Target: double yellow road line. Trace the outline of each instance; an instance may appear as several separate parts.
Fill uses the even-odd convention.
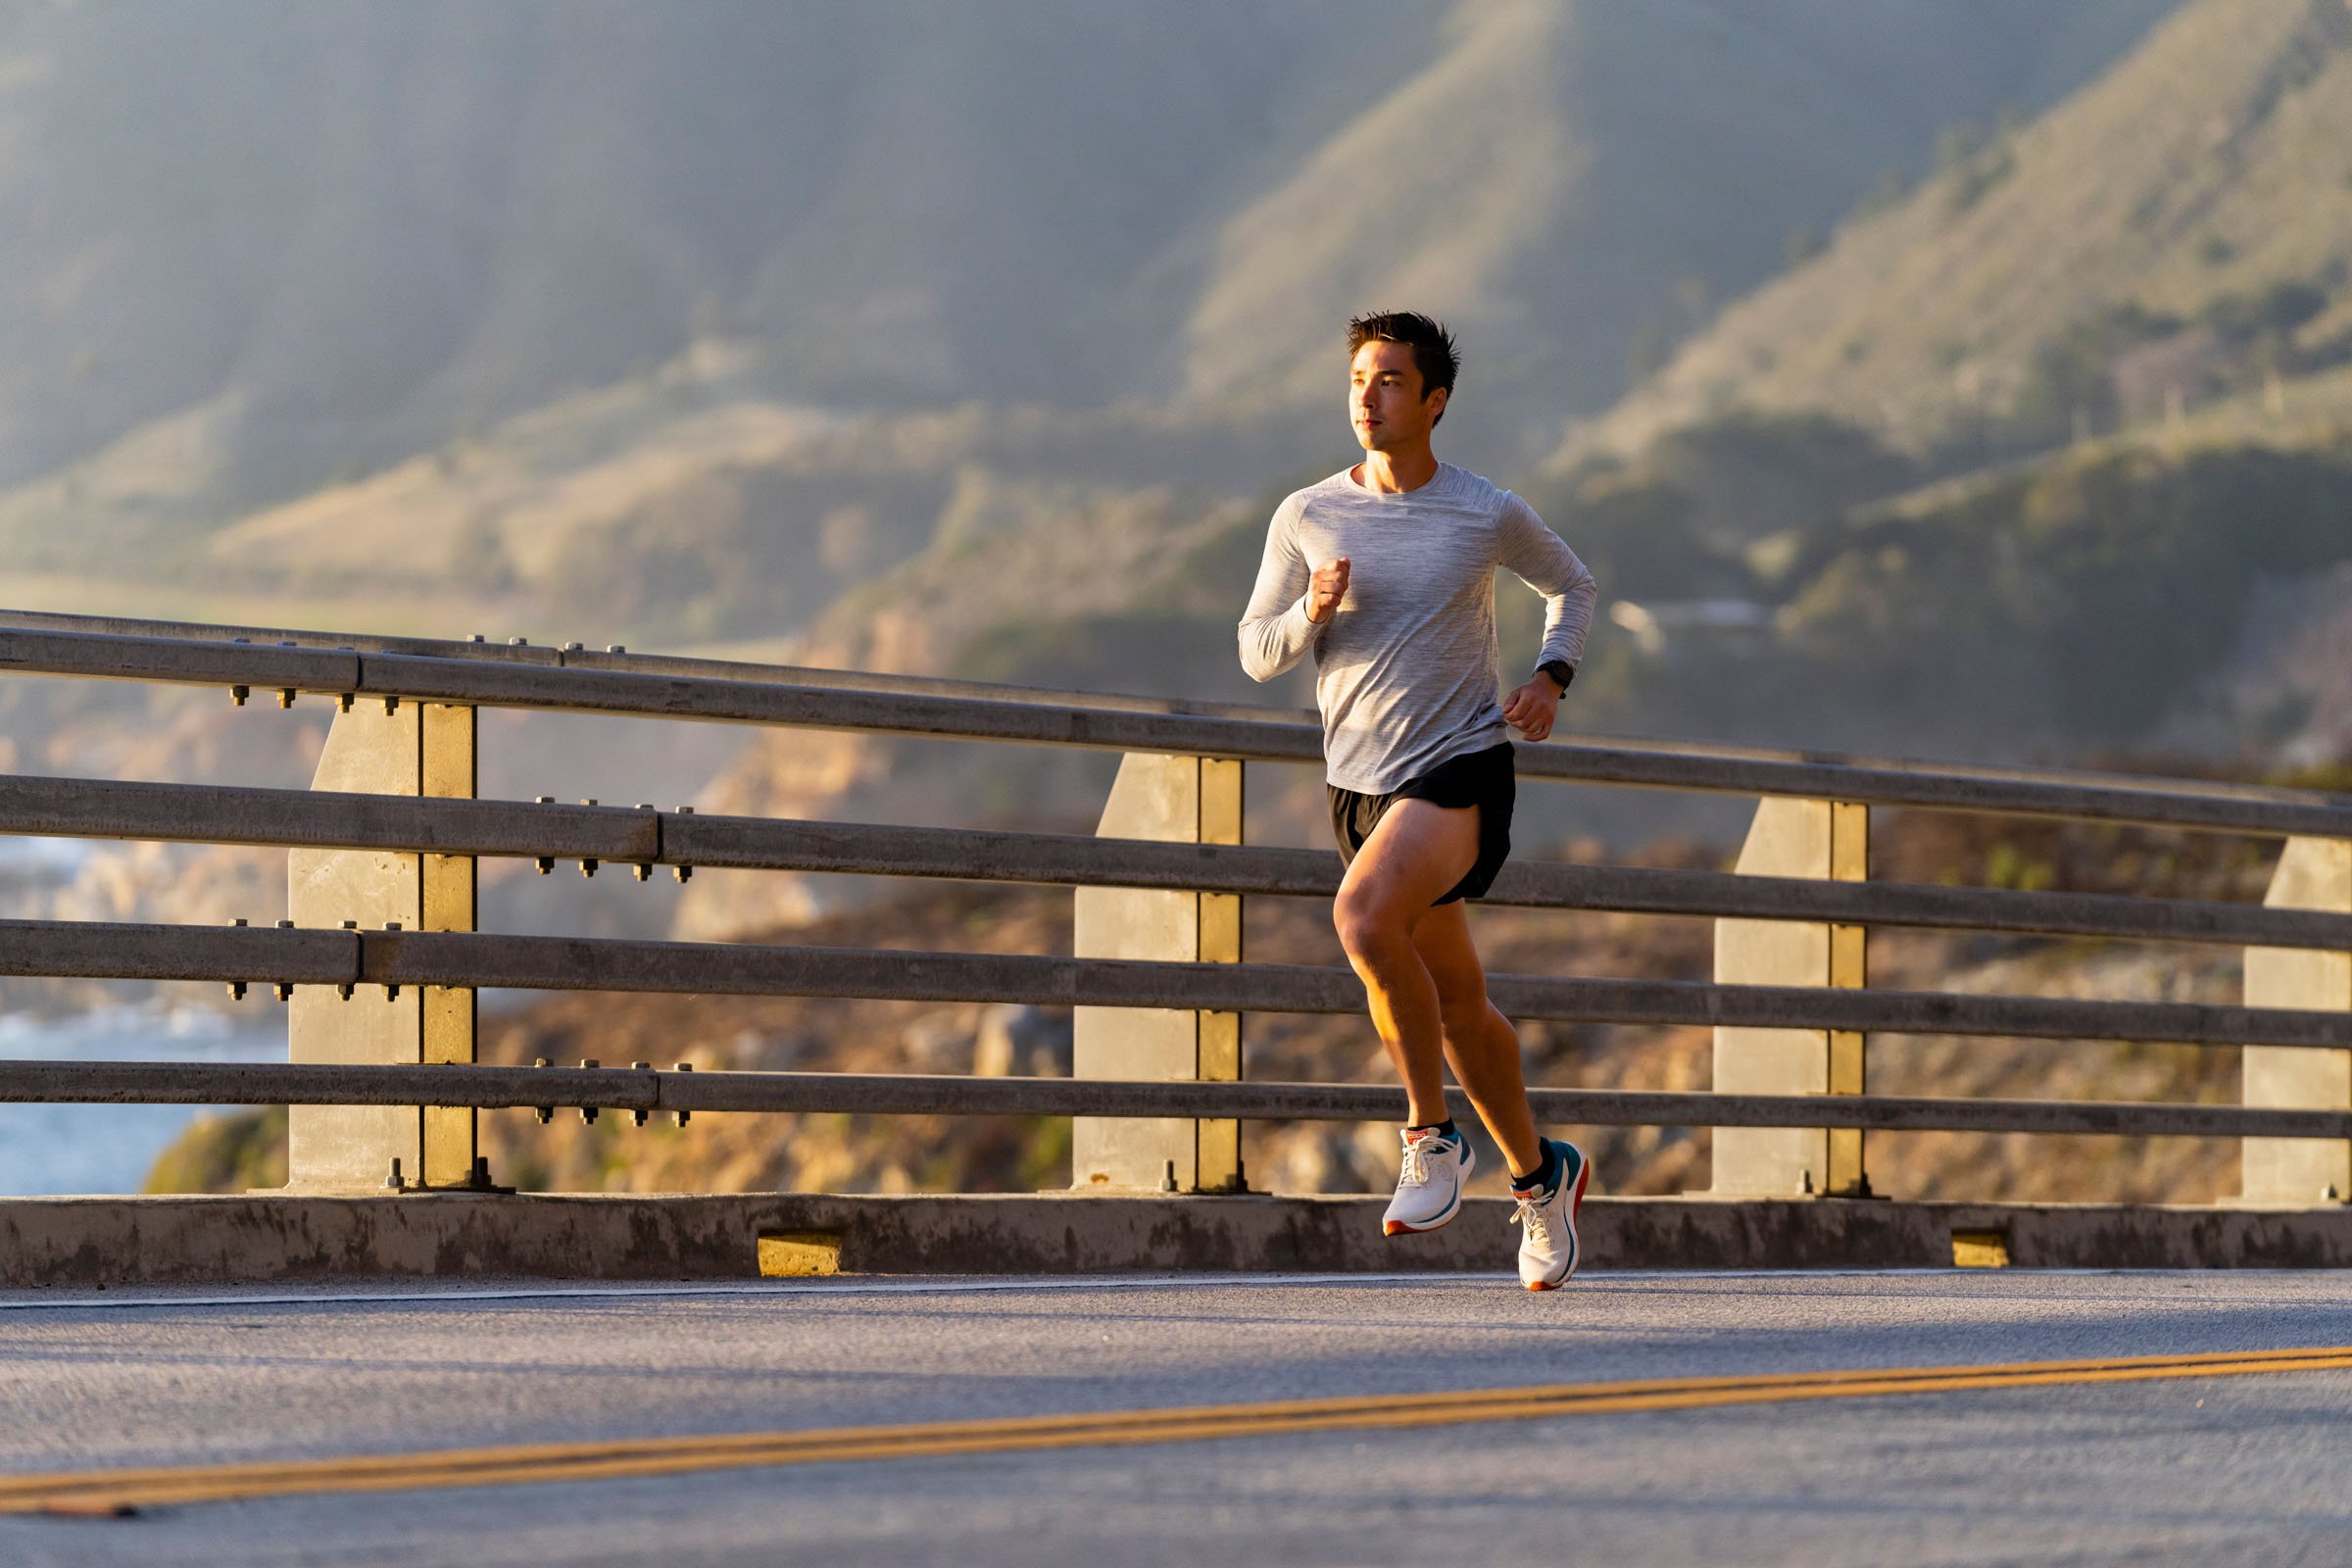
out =
[[[155,1506],[289,1495],[630,1479],[724,1469],[1167,1443],[1343,1430],[1366,1430],[1982,1390],[2352,1370],[2352,1348],[1598,1383],[1135,1410],[1022,1418],[484,1447],[317,1459],[0,1477],[0,1514],[119,1514]]]

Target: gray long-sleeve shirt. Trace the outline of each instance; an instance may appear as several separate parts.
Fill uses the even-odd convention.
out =
[[[1443,464],[1431,482],[1401,495],[1370,492],[1345,470],[1287,498],[1274,514],[1255,587],[1239,628],[1241,662],[1253,680],[1270,680],[1314,651],[1328,780],[1342,789],[1386,794],[1445,761],[1508,739],[1497,697],[1499,678],[1494,605],[1494,568],[1505,566],[1547,599],[1543,648],[1530,666],[1553,660],[1578,664],[1598,594],[1593,577],[1575,554],[1522,499],[1460,467]],[[1351,560],[1348,587],[1336,612],[1319,626],[1307,618],[1305,594],[1313,568],[1341,557]]]

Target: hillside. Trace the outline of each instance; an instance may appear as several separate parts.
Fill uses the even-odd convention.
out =
[[[403,464],[452,464],[506,423],[716,354],[751,368],[729,397],[854,418],[982,402],[1078,414],[1134,402],[1222,429],[1233,413],[1330,405],[1318,365],[1348,313],[1398,296],[1455,317],[1472,343],[1473,381],[1452,425],[1475,460],[1502,466],[1618,393],[1635,340],[1675,333],[1776,270],[1791,228],[1824,226],[1891,163],[1916,167],[1949,122],[2045,106],[2102,68],[2166,8],[2160,0],[2057,8],[2032,1],[1616,5],[1597,0],[1509,0],[1445,9],[1397,2],[1116,10],[1054,0],[997,6],[402,5],[228,0],[189,12],[74,5],[10,8],[0,28],[0,564],[170,581],[222,568],[192,536],[247,514],[353,484],[405,517]],[[280,534],[269,529],[233,567],[267,577]]]
[[[1779,269],[1791,231],[1823,228],[1888,167],[1923,162],[1936,134],[1956,120],[2046,105],[2113,58],[2162,11],[2162,6],[1846,5],[1831,0],[1734,6],[1678,1],[1644,6],[1521,3],[1458,8],[1422,70],[1390,91],[1355,95],[1353,115],[1223,221],[1189,318],[1186,384],[1195,394],[1328,397],[1314,368],[1325,321],[1347,314],[1348,301],[1427,300],[1469,329],[1475,347],[1463,423],[1487,392],[1573,413],[1598,409],[1619,391],[1636,339],[1672,332]]]
[[[1665,432],[1746,409],[1770,416],[1827,415],[1943,466],[1965,466],[2182,413],[2214,397],[2266,384],[2283,405],[2293,378],[2352,359],[2352,15],[2336,0],[2192,0],[2108,72],[2045,115],[1945,139],[1936,172],[1903,196],[1854,215],[1821,254],[1736,304],[1606,417],[1574,435],[1565,457],[1636,453]]]
[[[2339,586],[2352,563],[2352,428],[2319,413],[2285,421],[2226,405],[2199,418],[2070,446],[2029,461],[1827,508],[1807,521],[1755,533],[1731,525],[1707,485],[1740,469],[1722,456],[1739,445],[1722,429],[1678,438],[1633,466],[1591,468],[1537,488],[1536,497],[1616,592],[1578,687],[1578,723],[1592,728],[1988,760],[2079,760],[2104,750],[2256,768],[2352,756],[2352,676],[2333,650],[2352,627]],[[1814,471],[1820,485],[1895,461],[1864,446]],[[1789,426],[1760,423],[1747,432],[1758,447],[1804,451]]]
[[[640,645],[802,634],[844,596],[929,547],[1059,523],[1099,504],[1141,503],[1171,491],[1224,500],[1236,476],[1270,466],[1303,433],[1296,422],[1183,418],[1134,405],[1092,411],[970,404],[902,413],[852,415],[775,401],[760,392],[759,355],[706,349],[627,383],[573,395],[415,460],[254,514],[194,543],[194,558],[207,579],[312,593],[424,593],[439,583],[518,603],[534,635]]]

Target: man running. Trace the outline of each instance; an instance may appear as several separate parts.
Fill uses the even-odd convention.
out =
[[[1484,895],[1507,856],[1515,781],[1508,728],[1544,741],[1579,662],[1598,591],[1586,566],[1522,499],[1434,456],[1431,441],[1457,379],[1456,346],[1442,324],[1415,313],[1359,317],[1348,324],[1349,411],[1364,462],[1289,497],[1276,512],[1239,639],[1243,667],[1261,683],[1291,668],[1311,649],[1316,659],[1331,821],[1347,870],[1334,908],[1336,930],[1368,994],[1372,1020],[1409,1094],[1401,1172],[1384,1222],[1388,1235],[1436,1229],[1455,1217],[1474,1154],[1446,1108],[1442,1061],[1451,1069],[1509,1163],[1522,1237],[1519,1273],[1530,1290],[1556,1289],[1578,1266],[1577,1221],[1590,1165],[1576,1145],[1539,1137],[1528,1102],[1515,1029],[1490,1003],[1463,902]],[[1494,584],[1496,565],[1508,567],[1548,602],[1537,671],[1499,704]]]

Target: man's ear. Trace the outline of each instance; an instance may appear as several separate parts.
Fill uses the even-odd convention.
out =
[[[1430,406],[1433,426],[1442,416],[1449,400],[1449,389],[1442,387],[1430,393],[1424,401]]]

